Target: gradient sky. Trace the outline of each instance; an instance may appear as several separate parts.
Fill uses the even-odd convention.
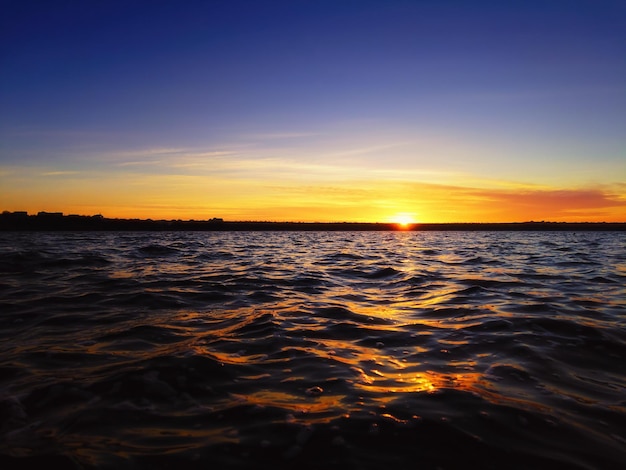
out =
[[[111,217],[300,221],[389,221],[404,213],[422,222],[557,221],[626,221],[626,4],[623,0],[427,1],[417,0],[165,1],[101,0],[50,1],[4,0],[0,22],[0,210],[53,211]]]

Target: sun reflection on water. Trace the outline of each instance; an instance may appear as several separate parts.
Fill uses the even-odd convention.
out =
[[[429,371],[416,373],[396,374],[384,374],[377,370],[373,370],[369,375],[364,373],[360,380],[355,386],[361,389],[378,394],[413,393],[432,393],[442,389],[452,389],[468,391],[473,391],[482,376],[479,373],[471,372],[460,374],[445,374]]]

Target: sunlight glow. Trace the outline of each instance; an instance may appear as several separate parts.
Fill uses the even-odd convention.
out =
[[[405,213],[399,213],[392,217],[391,220],[393,223],[397,224],[399,228],[405,230],[409,228],[416,223],[415,219],[413,216],[413,214],[404,212]]]
[[[115,166],[105,170],[73,173],[64,166],[40,166],[33,168],[0,165],[0,183],[3,206],[0,210],[23,211],[33,214],[44,211],[86,215],[100,214],[111,218],[193,219],[202,220],[218,217],[231,221],[350,222],[384,222],[393,224],[397,230],[410,230],[420,223],[496,222],[521,222],[535,220],[562,222],[625,222],[626,193],[623,185],[572,189],[548,186],[523,187],[506,181],[468,181],[469,186],[458,185],[455,181],[448,184],[392,179],[376,179],[374,175],[360,174],[358,179],[326,180],[325,172],[318,168],[319,173],[307,180],[301,175],[311,175],[312,169],[301,166],[288,171],[252,165],[250,169],[220,163],[217,157],[216,172],[209,174],[195,166],[187,168],[175,167],[176,162],[160,163],[148,172],[145,165]],[[336,167],[343,178],[349,169]]]

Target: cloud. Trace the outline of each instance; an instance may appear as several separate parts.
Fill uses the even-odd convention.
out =
[[[626,213],[626,199],[624,194],[616,190],[597,188],[569,189],[502,190],[474,188],[460,188],[454,199],[471,214],[475,214],[477,221],[482,217],[488,220],[501,221],[515,221],[538,220],[565,221],[585,220],[590,221],[612,221],[623,220]]]
[[[107,154],[102,157],[105,160],[112,159],[117,160],[124,159],[124,161],[118,161],[115,165],[121,167],[135,167],[148,166],[159,167],[163,171],[167,171],[168,168],[186,168],[197,170],[204,168],[210,168],[209,164],[215,159],[219,159],[226,156],[230,156],[236,154],[232,151],[203,151],[195,149],[181,148],[157,148]]]
[[[111,158],[124,158],[141,157],[148,156],[171,155],[175,155],[187,153],[191,150],[187,148],[149,148],[133,150],[129,150],[107,153],[105,155]]]
[[[320,135],[319,133],[309,132],[286,132],[284,133],[263,133],[244,135],[242,139],[259,140],[278,140],[295,139],[313,137]]]
[[[82,173],[78,171],[71,171],[67,170],[69,171],[53,171],[43,172],[39,174],[42,176],[61,176],[76,175]]]
[[[156,165],[162,162],[160,161],[162,160],[143,160],[139,161],[130,161],[118,163],[117,165],[122,167],[129,166],[137,166],[152,165]]]
[[[556,190],[514,191],[489,191],[479,190],[471,191],[474,195],[488,199],[496,203],[519,207],[535,207],[562,210],[567,210],[567,208],[584,209],[591,209],[617,207],[626,205],[626,201],[620,199],[619,195],[597,189],[558,189]]]

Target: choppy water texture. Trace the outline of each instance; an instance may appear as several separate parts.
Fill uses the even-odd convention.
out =
[[[4,233],[0,235],[0,462],[4,469],[29,463],[55,463],[82,468],[240,468],[355,469],[403,468],[617,469],[626,465],[626,241],[624,233],[558,232],[276,232],[170,233]]]

